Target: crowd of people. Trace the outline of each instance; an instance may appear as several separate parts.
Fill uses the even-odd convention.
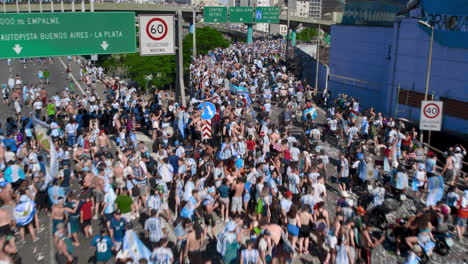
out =
[[[7,119],[0,148],[0,199],[3,203],[0,213],[0,263],[18,263],[17,245],[25,242],[27,230],[34,244],[38,241],[37,233],[45,230],[38,214],[50,214],[57,263],[75,263],[79,257],[87,260],[90,256],[78,256],[73,250],[84,242],[94,247],[94,260],[99,263],[226,263],[290,263],[302,256],[314,255],[323,263],[373,263],[372,251],[387,238],[406,263],[423,263],[439,242],[435,235],[452,233],[463,243],[468,214],[468,191],[461,173],[465,149],[460,144],[447,150],[443,170],[436,169],[437,154],[427,153],[417,139],[418,130],[407,128],[405,123],[361,107],[357,99],[339,94],[332,103],[329,90],[320,92],[290,73],[284,62],[285,43],[280,40],[263,40],[251,44],[237,43],[225,49],[217,49],[195,59],[190,67],[190,99],[185,103],[178,102],[166,91],[158,89],[149,97],[119,79],[106,76],[102,68],[83,64],[80,70],[80,81],[86,93],[82,95],[71,86],[53,95],[47,93],[43,69],[36,85],[23,85],[20,81],[4,87],[10,95],[5,102],[15,109],[17,116]],[[395,227],[385,221],[386,202],[402,204],[409,195],[415,197],[422,210],[398,219]],[[211,119],[212,136],[206,139],[203,134],[205,102],[214,103],[217,111]],[[326,105],[325,123],[319,121],[317,104]],[[339,156],[333,157],[327,151],[329,144],[340,150]],[[392,235],[376,235],[374,231],[391,227]],[[31,114],[16,107],[11,101],[34,110]],[[141,134],[145,134],[150,142],[141,141]],[[139,228],[144,229],[143,236],[135,232]],[[15,238],[15,231],[19,231],[19,242]]]

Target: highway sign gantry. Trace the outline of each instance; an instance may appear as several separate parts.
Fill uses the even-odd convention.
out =
[[[171,15],[143,15],[139,16],[140,32],[140,55],[170,55],[175,54],[175,30],[174,17]]]
[[[68,12],[66,13],[36,13],[0,14],[0,58],[18,58],[75,55],[130,53],[136,52],[136,37],[135,12],[104,12],[76,13]]]
[[[204,12],[203,10],[204,16],[204,23],[227,23],[228,9],[227,7],[204,7]]]
[[[254,19],[254,8],[252,7],[230,7],[229,10],[229,22],[232,23],[252,23],[254,22],[253,17]]]

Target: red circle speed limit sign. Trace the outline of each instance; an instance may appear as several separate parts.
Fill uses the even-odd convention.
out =
[[[430,119],[433,119],[437,117],[440,113],[440,109],[438,105],[433,103],[426,104],[423,110],[424,116]]]
[[[146,32],[149,38],[150,38],[157,41],[163,39],[164,39],[168,32],[168,26],[166,22],[163,19],[159,18],[152,18],[146,25]]]

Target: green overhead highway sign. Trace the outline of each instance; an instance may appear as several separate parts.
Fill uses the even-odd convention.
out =
[[[227,7],[204,7],[204,23],[227,23]]]
[[[255,22],[258,23],[274,23],[278,24],[280,19],[280,15],[281,11],[280,12],[280,7],[256,7],[255,14]]]
[[[134,12],[124,12],[70,13],[34,13],[0,14],[0,58],[17,58],[74,55],[129,53],[136,52],[136,37],[135,16]]]
[[[232,23],[253,23],[254,9],[253,7],[230,7],[229,10],[229,22]]]

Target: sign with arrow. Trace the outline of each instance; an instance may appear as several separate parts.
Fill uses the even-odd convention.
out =
[[[203,102],[199,107],[199,109],[203,109],[203,112],[201,116],[202,119],[209,120],[213,118],[215,116],[216,112],[216,108],[214,104],[210,102]]]
[[[76,55],[131,53],[136,52],[136,37],[135,16],[134,12],[118,12],[74,13],[11,13],[0,14],[0,58],[19,58]]]

